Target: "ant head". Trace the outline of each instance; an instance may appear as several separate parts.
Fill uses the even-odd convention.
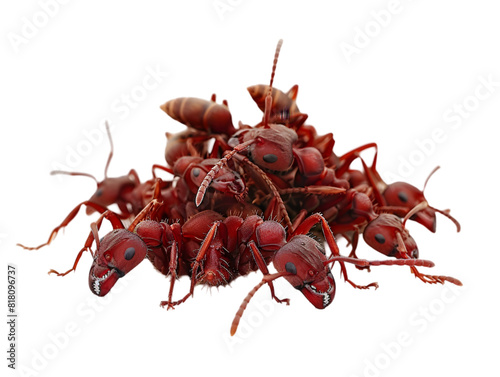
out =
[[[273,84],[278,58],[283,41],[279,40],[276,48],[271,77],[267,95],[265,96],[264,105],[264,114],[261,124],[251,130],[243,130],[235,135],[229,142],[230,146],[234,147],[240,143],[238,135],[243,135],[243,140],[249,142],[253,139],[249,147],[249,152],[254,163],[260,167],[272,171],[285,171],[289,169],[293,161],[292,145],[298,140],[297,134],[292,130],[283,125],[270,123],[270,119],[273,106],[273,93],[277,93],[273,88]]]
[[[269,171],[285,172],[290,168],[294,160],[293,149],[293,145],[297,140],[297,134],[292,130],[280,124],[269,124],[269,128],[257,128],[249,132],[247,137],[254,138],[255,142],[250,145],[249,149],[250,159],[258,166]]]
[[[411,219],[423,225],[432,232],[436,232],[436,212],[441,214],[451,220],[455,224],[458,233],[460,231],[461,227],[458,221],[450,215],[448,210],[441,210],[430,206],[424,196],[424,192],[428,182],[431,177],[439,168],[438,165],[428,176],[421,191],[415,187],[407,183],[401,182],[396,182],[387,186],[387,187],[383,194],[384,198],[389,206],[402,207],[406,208],[410,211],[405,216],[403,223],[404,224],[407,219]]]
[[[402,221],[396,215],[383,213],[369,223],[366,227],[363,233],[363,238],[368,245],[374,249],[385,255],[401,259],[410,257],[413,258],[418,258],[419,254],[417,246],[415,241],[404,227]]]
[[[92,292],[99,296],[105,296],[115,284],[117,280],[125,275],[138,265],[146,257],[147,251],[147,246],[138,235],[125,229],[115,229],[102,238],[100,241],[96,239],[97,249],[89,274],[89,286]]]
[[[394,182],[396,183],[389,184],[383,194],[388,206],[403,207],[409,209],[409,210],[421,203],[427,202],[422,191],[412,185],[405,182]],[[416,213],[410,218],[424,226],[432,232],[436,232],[436,211],[427,206]]]
[[[278,272],[283,273],[284,278],[295,288],[301,291],[304,295],[316,308],[321,309],[325,308],[333,301],[335,294],[335,283],[329,267],[325,266],[323,262],[327,260],[319,243],[313,239],[305,235],[296,235],[276,253],[273,262],[274,266]]]
[[[89,201],[105,208],[113,204],[117,203],[120,198],[124,193],[124,192],[133,190],[138,184],[133,174],[129,174],[121,177],[105,178],[103,181],[98,183],[96,192],[92,195]],[[89,215],[93,213],[94,209],[88,206],[85,212]]]

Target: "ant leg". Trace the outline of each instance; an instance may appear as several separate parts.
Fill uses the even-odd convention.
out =
[[[256,245],[254,241],[250,241],[248,245],[249,246],[255,261],[257,264],[260,270],[264,275],[265,276],[270,275],[265,261],[262,255]],[[274,287],[272,283],[272,281],[268,281],[269,286],[271,291],[271,295],[273,299],[274,299],[279,303],[286,303],[288,306],[290,301],[288,298],[284,299],[283,300],[278,298],[275,294]]]
[[[174,175],[173,170],[172,168],[165,166],[164,166],[157,164],[153,164],[152,167],[152,172],[153,178],[157,178],[156,175],[156,170],[161,170],[173,175]]]
[[[290,229],[290,233],[294,233],[296,229],[304,220],[307,216],[307,210],[305,209],[301,209],[299,213],[295,218],[293,221],[292,226]]]
[[[287,211],[284,203],[276,186],[262,169],[247,158],[242,156],[237,156],[236,159],[240,162],[249,167],[264,181],[266,185],[271,191],[276,204],[273,205],[273,207],[278,206],[278,219],[281,215],[285,223],[285,227],[292,229],[292,224]]]
[[[363,267],[366,266],[396,265],[407,266],[413,266],[434,267],[434,263],[432,261],[421,259],[402,259],[380,260],[371,260],[361,259],[341,256],[337,256],[329,259],[323,262],[324,265],[337,261],[351,263],[357,266]]]
[[[222,150],[222,153],[227,150],[231,150],[232,148],[228,146],[227,142],[224,139],[221,135],[213,134],[215,135],[211,135],[215,140],[211,150],[208,154],[209,158],[219,158],[219,150]]]
[[[336,170],[336,175],[340,177],[342,175],[346,173],[349,169],[351,164],[355,159],[360,158],[360,152],[361,152],[370,148],[375,148],[375,157],[378,152],[378,147],[376,143],[368,143],[348,152],[343,155],[339,157],[340,162],[340,166]],[[376,166],[376,156],[374,160]]]
[[[349,257],[335,256],[323,262],[325,265],[333,262],[338,261],[341,263],[346,262],[354,264],[357,268],[365,268],[370,266],[391,265],[407,265],[416,270],[415,266],[433,267],[434,263],[432,261],[417,259],[402,259],[388,260],[370,261],[368,260]],[[376,289],[378,288],[378,283],[374,282],[364,287],[354,286],[357,288],[368,288],[372,286]]]
[[[213,224],[202,243],[199,250],[192,268],[191,279],[190,291],[180,300],[171,303],[170,306],[175,306],[185,302],[188,298],[194,294],[194,289],[197,279],[197,273],[200,266],[201,262],[210,246],[211,243],[216,233],[218,227],[221,221],[218,221]]]
[[[282,189],[278,189],[278,191],[281,195],[290,194],[307,194],[327,196],[330,195],[335,195],[341,193],[345,193],[346,190],[343,188],[330,186],[316,185],[310,185],[312,186],[296,187]]]
[[[174,309],[174,304],[172,300],[174,285],[177,278],[177,263],[179,252],[178,245],[180,245],[182,237],[180,224],[176,223],[170,227],[171,232],[167,232],[167,237],[172,243],[169,259],[170,286],[168,297],[168,301],[161,301],[160,306],[163,307],[167,306],[167,310]]]
[[[97,221],[91,224],[91,231],[83,247],[79,252],[74,263],[72,268],[62,274],[53,269],[48,272],[50,274],[54,273],[58,276],[63,276],[67,275],[70,271],[75,271],[81,257],[85,251],[89,251],[93,255],[91,248],[93,242],[95,239],[98,249],[99,245],[98,229],[99,230],[103,220],[105,217],[111,223],[114,229],[125,229],[120,219],[114,212],[107,210],[99,217]]]
[[[303,221],[292,234],[292,236],[299,234],[307,234],[314,225],[320,223],[327,243],[334,257],[341,257],[340,252],[336,243],[333,233],[326,220],[321,214],[315,213]],[[341,273],[343,276],[345,281],[355,288],[360,289],[367,289],[371,287],[378,287],[378,283],[371,283],[367,285],[358,285],[356,284],[348,278],[346,269],[345,265],[343,261],[339,259],[339,262],[341,266]]]
[[[128,228],[129,231],[134,231],[135,227],[142,221],[149,217],[149,218],[154,219],[158,211],[163,205],[163,203],[156,199],[152,199],[142,210],[135,218]],[[158,180],[157,183],[155,184],[158,184]]]
[[[75,207],[65,218],[60,225],[53,229],[51,233],[47,242],[35,247],[28,247],[18,243],[17,245],[25,249],[30,250],[36,250],[41,248],[50,244],[57,235],[59,231],[67,226],[76,216],[82,206],[84,205],[88,207],[91,207],[100,213],[106,213],[107,209],[97,204],[93,203],[89,201],[84,201]]]
[[[462,286],[462,283],[458,279],[451,277],[447,276],[429,275],[423,274],[418,271],[415,266],[411,266],[411,272],[418,278],[425,283],[433,284],[437,283],[444,284],[445,280],[458,286]],[[415,260],[409,256],[403,241],[401,234],[397,231],[396,235],[399,245],[402,245],[400,250],[399,248],[400,253],[404,256],[405,260]]]

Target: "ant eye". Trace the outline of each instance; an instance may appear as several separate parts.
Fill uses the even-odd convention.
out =
[[[104,253],[104,259],[105,257],[106,261],[110,261],[111,259],[111,258],[110,254],[106,253],[105,255]]]
[[[413,250],[411,257],[412,255],[412,258],[417,259],[419,258],[419,253],[418,249],[414,249],[416,250]]]
[[[98,197],[99,197],[103,194],[103,190],[101,189],[99,189],[97,190],[95,195]]]
[[[398,198],[404,203],[406,203],[408,201],[408,197],[405,193],[401,191],[401,192],[398,193]]]
[[[291,262],[287,262],[285,265],[285,270],[290,273],[295,275],[297,273],[296,266]]]
[[[375,235],[375,239],[378,243],[382,244],[385,243],[386,239],[385,238],[382,234],[378,233]]]
[[[277,161],[278,159],[278,157],[274,154],[267,154],[263,156],[263,160],[268,163],[273,163]]]
[[[200,169],[198,168],[194,168],[192,171],[192,173],[194,177],[198,177],[200,174]]]
[[[129,260],[133,258],[135,254],[135,248],[133,247],[129,247],[131,248],[126,249],[124,254],[124,258],[127,260]]]

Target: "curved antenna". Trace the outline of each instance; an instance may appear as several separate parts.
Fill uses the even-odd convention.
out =
[[[436,208],[429,205],[428,202],[422,202],[425,203],[427,207],[441,214],[446,217],[454,223],[457,229],[457,232],[460,232],[461,228],[461,226],[459,222],[453,217],[449,214],[449,210],[441,210]],[[431,172],[426,179],[422,190],[422,195],[424,192],[426,187],[429,180],[433,175],[440,167],[441,166],[436,166]],[[414,214],[419,211],[412,212],[420,205],[418,205],[412,209],[405,217],[405,219],[403,222],[403,227],[405,222],[409,217],[410,217],[414,215]],[[423,208],[425,207],[423,207],[418,210],[424,209]]]
[[[274,79],[277,63],[279,55],[283,41],[281,38],[278,42],[276,49],[275,54],[270,82],[268,93],[265,99],[265,108],[264,112],[263,123],[264,127],[267,127],[269,122],[271,112],[272,104],[272,87]]]
[[[104,179],[108,178],[107,177],[107,173],[109,165],[113,156],[114,150],[114,148],[109,125],[108,121],[106,119],[105,124],[105,126],[108,137],[110,144],[110,151],[107,162],[105,168],[104,175]]]
[[[461,228],[461,226],[459,222],[453,217],[449,214],[449,210],[440,210],[436,208],[429,205],[428,206],[429,208],[441,214],[446,217],[454,223],[457,229],[457,232],[460,232]]]
[[[426,179],[424,183],[423,190],[422,188],[422,193],[424,192],[428,182],[431,177],[440,167],[441,166],[436,166],[431,172]]]
[[[402,222],[402,226],[405,227],[406,221],[409,219],[418,212],[424,209],[429,207],[428,202],[426,201],[422,201],[424,202],[421,202],[410,210],[405,216]]]
[[[256,138],[242,143],[234,147],[233,150],[228,153],[222,158],[221,158],[217,164],[213,166],[211,170],[209,171],[200,185],[195,199],[195,203],[197,207],[201,204],[205,195],[207,189],[214,178],[223,166],[227,165],[228,161],[233,158],[234,154],[235,154],[247,148],[252,144],[256,142]]]
[[[325,266],[333,262],[338,261],[351,263],[357,266],[362,267],[374,266],[391,265],[416,266],[430,267],[434,267],[434,262],[428,260],[420,259],[401,259],[379,260],[369,260],[361,259],[350,257],[336,256],[322,262]]]
[[[420,203],[411,209],[405,216],[402,222],[404,228],[407,220],[409,219],[418,212],[426,208],[430,208],[432,210],[441,214],[446,217],[454,223],[457,229],[457,232],[460,232],[461,228],[461,226],[459,222],[453,217],[449,214],[449,210],[441,210],[436,208],[429,205],[427,201],[425,201]]]
[[[235,316],[231,325],[230,333],[232,337],[236,333],[239,323],[244,312],[248,304],[257,291],[261,288],[264,284],[269,283],[278,278],[290,275],[290,273],[286,272],[278,272],[273,274],[265,275],[262,279],[247,295],[243,301],[235,315]]]
[[[111,135],[109,124],[107,120],[105,122],[105,126],[108,137],[110,143],[110,147],[111,147],[107,162],[105,166],[104,175],[104,179],[107,179],[107,171],[114,153],[114,148]],[[88,177],[92,179],[96,182],[97,185],[99,185],[99,181],[92,175],[88,173],[78,172],[68,172],[60,170],[54,170],[49,173],[52,175],[60,174],[74,176],[83,176]]]
[[[55,170],[50,172],[50,175],[54,175],[59,174],[74,176],[83,176],[88,177],[94,180],[98,186],[99,183],[96,178],[92,175],[88,173],[78,172],[68,172],[60,170]]]
[[[99,230],[96,223],[91,223],[91,232],[93,236],[96,243],[96,253],[100,248],[100,241],[98,233]],[[93,254],[91,250],[89,249],[91,252]]]
[[[235,146],[232,151],[226,154],[208,173],[200,185],[195,199],[195,203],[197,207],[201,204],[208,188],[210,184],[216,175],[223,166],[227,165],[228,161],[237,153],[249,147],[249,146],[257,141],[256,139],[252,139]],[[280,39],[276,48],[268,94],[267,95],[265,101],[265,107],[263,119],[263,123],[264,127],[268,127],[272,105],[272,86],[274,79],[278,58],[283,41],[284,40]]]

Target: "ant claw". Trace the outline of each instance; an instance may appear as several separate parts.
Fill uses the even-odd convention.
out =
[[[371,283],[367,285],[361,286],[354,283],[348,279],[346,281],[352,285],[350,286],[352,286],[357,289],[368,289],[372,287],[373,287],[376,289],[380,288],[379,287],[378,283],[376,282]]]
[[[275,298],[278,303],[285,303],[286,305],[290,305],[290,299],[286,298],[287,299],[281,299]]]
[[[160,303],[160,307],[165,308],[163,307],[167,306],[167,312],[170,309],[174,310],[175,308],[175,304],[169,301],[161,301]]]

